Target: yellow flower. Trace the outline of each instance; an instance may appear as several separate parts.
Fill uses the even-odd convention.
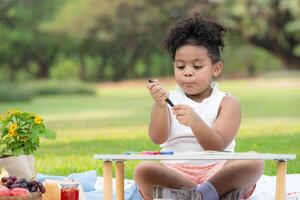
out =
[[[10,125],[9,129],[12,130],[16,130],[18,126],[16,123],[14,123]]]
[[[34,121],[36,124],[41,124],[42,122],[42,118],[39,116],[35,116]]]
[[[8,136],[11,137],[17,136],[17,132],[14,130],[10,129],[8,133]]]
[[[16,114],[20,114],[21,112],[17,109],[10,109],[12,110],[8,111],[8,115],[9,117]]]

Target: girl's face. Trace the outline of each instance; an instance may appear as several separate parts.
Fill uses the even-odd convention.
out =
[[[220,74],[222,70],[223,66],[222,62],[212,63],[211,59],[208,55],[208,51],[206,47],[202,46],[185,45],[181,47],[177,50],[175,54],[174,67],[175,78],[177,82],[186,94],[188,96],[194,100],[198,101],[202,101],[204,98],[208,97],[211,93],[211,85],[212,79]]]

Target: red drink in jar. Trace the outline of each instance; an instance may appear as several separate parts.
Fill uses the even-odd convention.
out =
[[[76,183],[70,183],[66,184],[62,184],[61,193],[61,200],[79,200],[79,193],[78,184]]]

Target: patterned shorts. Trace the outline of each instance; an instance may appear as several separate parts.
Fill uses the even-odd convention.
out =
[[[205,182],[209,179],[215,174],[222,168],[226,161],[222,161],[211,164],[198,166],[197,165],[193,165],[180,163],[161,163],[164,165],[168,168],[172,169],[173,170],[192,181],[199,185],[203,184]],[[254,187],[247,191],[246,191],[244,195],[241,199],[249,199],[253,193],[255,189],[256,185]]]
[[[162,162],[162,164],[168,168],[173,170],[178,173],[199,185],[203,184],[205,182],[209,179],[215,174],[222,168],[226,161],[222,161],[215,163],[206,165],[202,165],[200,166],[187,164],[179,163],[172,163]],[[245,200],[250,198],[254,191],[256,186],[252,187],[249,191],[245,192],[244,196],[240,198]],[[144,196],[143,194],[140,190],[140,192],[143,198]],[[143,199],[146,200],[146,198]]]

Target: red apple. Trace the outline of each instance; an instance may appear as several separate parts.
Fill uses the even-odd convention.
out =
[[[30,195],[30,193],[27,189],[21,188],[14,188],[10,190],[10,195],[13,196],[26,196]]]
[[[7,187],[0,185],[0,196],[10,196],[10,191]]]

